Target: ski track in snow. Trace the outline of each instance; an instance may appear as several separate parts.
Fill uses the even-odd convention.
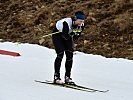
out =
[[[109,92],[105,93],[101,93],[97,92],[93,93],[82,92],[77,90],[68,89],[61,87],[57,87],[49,85],[36,83],[34,80],[53,80],[53,69],[54,60],[56,56],[55,51],[52,49],[33,44],[22,44],[7,42],[3,42],[5,43],[0,43],[0,49],[4,49],[6,50],[19,52],[22,55],[19,57],[14,57],[6,55],[0,55],[0,100],[52,100],[57,98],[59,100],[73,100],[71,99],[81,100],[132,100],[133,96],[133,85],[132,87],[133,81],[133,72],[132,74],[133,68],[133,61],[120,58],[106,58],[99,55],[97,55],[87,54],[76,51],[76,53],[74,56],[74,62],[72,72],[72,77],[73,79],[77,84],[101,90],[110,90]],[[61,72],[61,76],[62,80],[64,80],[65,66],[64,68],[65,60],[65,56],[62,63]]]

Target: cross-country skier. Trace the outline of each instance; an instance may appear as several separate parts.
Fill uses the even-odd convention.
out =
[[[64,53],[66,54],[65,71],[66,71],[65,74],[65,83],[70,84],[74,84],[74,82],[73,82],[71,77],[69,76],[71,76],[71,72],[73,61],[73,41],[77,40],[80,36],[82,31],[83,31],[84,27],[84,22],[85,16],[83,12],[81,11],[77,11],[74,16],[75,17],[69,18],[65,18],[58,21],[57,20],[56,26],[53,31],[54,33],[56,32],[60,32],[56,34],[54,34],[52,35],[52,39],[55,49],[55,50],[57,54],[57,56],[55,60],[54,67],[54,83],[59,84],[63,83],[62,82],[60,76],[60,70],[62,59],[64,55]]]

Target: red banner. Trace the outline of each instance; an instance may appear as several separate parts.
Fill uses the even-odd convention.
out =
[[[16,56],[20,56],[20,54],[16,52],[13,52],[4,50],[0,50],[0,54],[5,55]]]

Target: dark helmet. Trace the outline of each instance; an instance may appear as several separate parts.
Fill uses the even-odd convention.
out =
[[[81,11],[77,11],[75,14],[75,20],[79,19],[84,20],[85,18],[85,14]]]

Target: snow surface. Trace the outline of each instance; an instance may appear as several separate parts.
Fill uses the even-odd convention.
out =
[[[111,58],[106,58],[98,55],[86,54],[76,51],[76,53],[74,56],[74,63],[72,71],[72,77],[73,79],[77,84],[97,89],[104,90],[109,90],[109,92],[105,93],[93,92],[95,93],[90,93],[82,91],[74,90],[61,87],[47,85],[34,82],[34,80],[53,80],[53,66],[54,60],[56,56],[55,51],[52,49],[36,45],[28,44],[20,44],[16,43],[4,42],[5,43],[0,43],[0,49],[8,50],[13,51],[19,52],[21,55],[20,57],[14,57],[6,55],[0,55],[0,100],[58,100],[112,100],[133,100],[133,61],[131,60]],[[65,57],[64,57],[61,69],[61,77],[63,81],[65,69],[64,66],[65,61]]]

